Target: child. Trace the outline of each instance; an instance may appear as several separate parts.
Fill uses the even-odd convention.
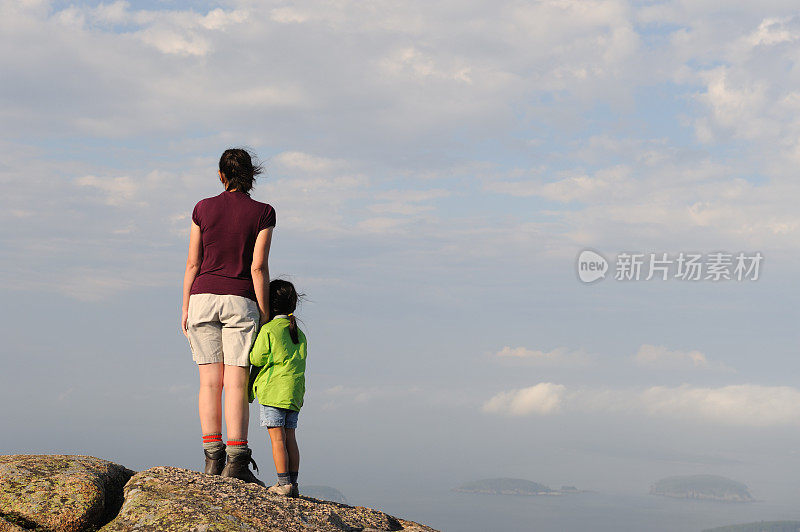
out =
[[[303,332],[298,329],[293,313],[297,305],[298,295],[292,283],[278,279],[269,282],[269,321],[262,326],[250,353],[251,373],[250,401],[257,397],[260,406],[261,425],[268,428],[278,480],[276,484],[268,488],[268,492],[290,497],[299,497],[297,480],[299,467],[299,451],[295,434],[299,411],[302,406],[305,388],[306,338]]]

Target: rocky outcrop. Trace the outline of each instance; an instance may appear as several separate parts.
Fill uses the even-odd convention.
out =
[[[26,530],[80,531],[87,530],[118,531],[126,530],[267,531],[375,532],[386,531],[436,532],[429,527],[394,517],[376,510],[306,497],[291,499],[269,494],[264,487],[172,467],[156,467],[135,474],[122,466],[96,458],[81,456],[19,456],[0,456],[0,532]]]
[[[119,515],[102,530],[111,532],[135,529],[186,530],[193,528],[200,530],[284,531],[289,532],[310,530],[332,532],[369,530],[380,531],[406,530],[419,532],[433,530],[417,524],[401,520],[376,510],[309,498],[290,499],[269,494],[264,488],[240,481],[199,474],[188,470],[169,467],[156,467],[136,474],[125,487],[125,501]]]
[[[0,516],[7,524],[0,523],[0,530],[13,524],[24,529],[39,527],[43,529],[75,532],[99,527],[115,516],[122,503],[122,489],[134,472],[122,466],[108,461],[86,456],[52,455],[12,455],[0,457]]]

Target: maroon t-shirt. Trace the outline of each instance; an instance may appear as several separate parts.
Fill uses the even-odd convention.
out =
[[[268,204],[256,201],[246,194],[238,191],[226,191],[217,196],[204,199],[197,203],[192,214],[192,221],[200,227],[202,235],[202,261],[199,273],[193,283],[190,294],[209,293],[223,295],[237,295],[256,300],[251,273],[254,247],[257,235],[263,229],[275,226],[276,220],[275,210]]]

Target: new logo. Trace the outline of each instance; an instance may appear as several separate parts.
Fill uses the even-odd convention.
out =
[[[598,253],[591,250],[583,250],[579,255],[577,261],[577,271],[579,279],[585,283],[591,283],[600,279],[605,278],[605,274],[608,269],[608,263],[604,257]]]

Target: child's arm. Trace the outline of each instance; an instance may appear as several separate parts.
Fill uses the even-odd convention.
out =
[[[271,345],[269,333],[268,331],[262,328],[258,335],[256,340],[250,353],[250,363],[255,366],[265,366],[269,358]]]
[[[254,385],[256,379],[262,368],[251,364],[248,385],[248,399],[249,403],[253,402],[255,398],[255,394]]]
[[[268,332],[262,329],[259,333],[250,352],[250,361],[251,365],[248,386],[248,399],[251,404],[255,398],[254,383],[260,372],[267,363],[270,356],[270,341]]]

